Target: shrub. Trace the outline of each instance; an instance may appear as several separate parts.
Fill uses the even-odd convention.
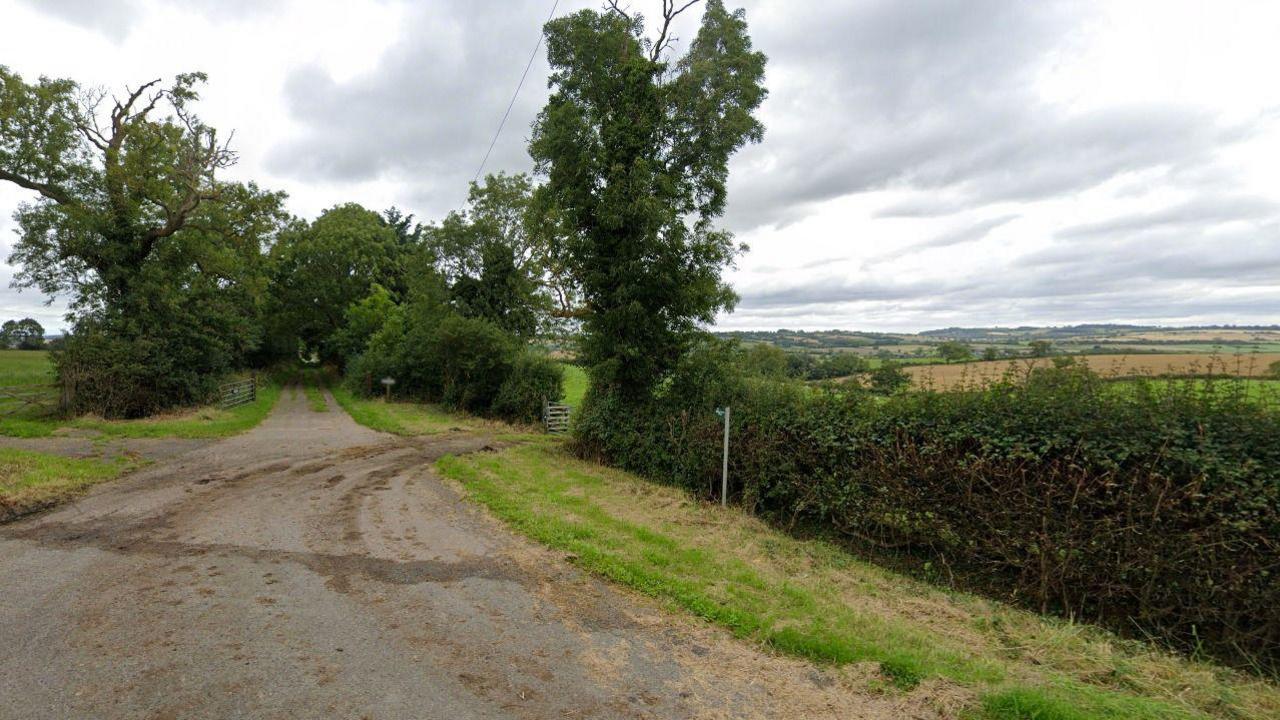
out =
[[[709,497],[719,486],[721,423],[712,408],[729,402],[734,406],[730,462],[731,494],[751,509],[782,524],[821,529],[859,547],[945,568],[964,583],[1048,611],[1105,624],[1125,633],[1150,634],[1176,646],[1212,651],[1227,660],[1248,659],[1273,671],[1280,667],[1280,583],[1275,580],[1280,543],[1280,415],[1221,383],[1179,388],[1141,383],[1134,392],[1118,392],[1082,366],[1038,369],[1022,383],[1005,382],[962,392],[912,392],[875,400],[860,393],[810,389],[779,383],[734,383],[708,357],[682,364],[672,379],[647,404],[624,406],[604,388],[593,388],[574,427],[580,451]]]
[[[67,411],[72,414],[93,413],[108,418],[138,418],[177,406],[191,406],[209,401],[216,392],[219,383],[231,368],[226,348],[190,333],[179,331],[142,334],[104,333],[91,323],[82,323],[75,333],[66,337],[60,349],[53,356],[56,374],[68,403]]]
[[[891,395],[911,385],[911,377],[902,368],[900,364],[886,361],[869,373],[868,383],[872,392],[883,395]]]
[[[527,351],[518,355],[509,373],[499,389],[491,408],[491,414],[513,422],[533,423],[539,420],[544,400],[554,402],[563,398],[564,371],[560,365],[545,357]]]
[[[517,350],[515,339],[492,323],[482,319],[451,316],[442,321],[434,334],[431,349],[440,367],[441,387],[441,400],[445,405],[479,414],[488,412],[512,367]]]

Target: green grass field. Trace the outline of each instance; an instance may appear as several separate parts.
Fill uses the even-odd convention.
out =
[[[53,382],[53,368],[47,351],[30,351],[2,349],[0,353],[0,386],[49,384]]]
[[[587,390],[589,379],[585,370],[579,366],[566,363],[561,363],[564,373],[564,381],[563,385],[564,393],[563,402],[576,408],[580,405]]]
[[[700,503],[678,490],[568,456],[556,442],[546,440],[500,451],[441,459],[437,468],[503,520],[530,537],[568,554],[582,567],[724,627],[736,635],[781,652],[836,666],[868,662],[878,665],[885,687],[909,688],[926,679],[953,685],[977,696],[969,717],[1050,720],[1220,718],[1270,718],[1280,716],[1280,689],[1259,680],[1215,666],[1190,661],[1092,627],[1044,617],[990,600],[940,589],[867,563],[825,542],[796,539],[739,510]]]
[[[94,484],[112,479],[137,465],[135,461],[124,458],[109,460],[70,458],[42,453],[4,448],[0,448],[0,522],[59,503],[75,496]]]

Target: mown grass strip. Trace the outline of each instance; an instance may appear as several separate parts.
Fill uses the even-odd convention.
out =
[[[790,538],[737,511],[706,507],[683,497],[678,491],[572,458],[546,443],[490,453],[440,459],[439,472],[461,483],[470,496],[526,536],[573,555],[576,565],[725,627],[738,637],[755,640],[777,651],[823,663],[841,664],[874,661],[893,684],[908,689],[926,678],[939,677],[977,690],[981,700],[972,717],[1083,720],[1182,718],[1267,718],[1280,704],[1280,690],[1259,681],[1243,680],[1226,669],[1209,669],[1147,649],[1128,653],[1125,644],[1097,629],[1084,630],[989,601],[930,590],[918,582],[869,565],[828,544]],[[923,605],[938,608],[924,619],[899,610]]]
[[[137,466],[137,462],[122,457],[114,460],[82,459],[0,447],[0,522],[48,507],[76,496],[92,485],[115,478],[127,470]]]

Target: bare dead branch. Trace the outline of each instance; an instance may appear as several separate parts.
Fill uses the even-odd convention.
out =
[[[617,0],[607,0],[605,7],[606,10],[615,12],[629,22],[632,22],[632,17],[618,5]]]
[[[663,0],[663,21],[659,35],[651,50],[650,60],[656,62],[660,59],[662,53],[676,38],[667,36],[673,19],[701,0],[690,0],[677,9],[675,0]]]

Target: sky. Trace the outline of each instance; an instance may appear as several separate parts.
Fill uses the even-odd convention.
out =
[[[717,321],[717,329],[855,329],[908,332],[939,327],[1110,322],[1174,325],[1280,323],[1280,42],[1280,4],[1269,0],[1063,2],[1007,0],[727,1],[744,7],[754,45],[768,56],[763,143],[745,148],[731,161],[728,210],[720,223],[751,247],[726,274],[742,301]],[[308,219],[334,204],[353,201],[378,209],[395,205],[428,222],[461,205],[555,0],[324,1],[176,0],[0,0],[0,62],[32,81],[42,74],[114,90],[195,69],[210,75],[197,110],[207,122],[233,135],[240,161],[225,176],[289,192],[289,210]],[[484,171],[530,171],[526,149],[531,123],[547,97],[545,56],[540,50]],[[64,327],[65,300],[9,287],[15,268],[1,265],[0,318],[34,316],[51,330]],[[0,183],[0,260],[16,240],[11,215],[31,194]],[[681,54],[696,31],[697,9],[682,16],[673,53]],[[601,4],[592,0],[560,0],[556,16]],[[624,7],[653,16],[659,0],[629,0]]]

